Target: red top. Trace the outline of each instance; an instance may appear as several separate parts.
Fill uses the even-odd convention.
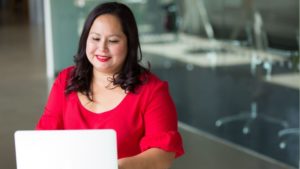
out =
[[[184,153],[181,136],[178,131],[177,120],[177,116],[174,104],[170,96],[167,82],[160,81],[154,74],[149,74],[147,82],[143,85],[139,87],[136,93],[129,92],[121,102],[121,103],[111,110],[98,114],[97,114],[86,109],[81,103],[76,92],[72,92],[68,96],[64,92],[67,82],[69,73],[75,67],[69,67],[60,72],[52,87],[44,112],[35,129],[45,130],[58,129],[113,129],[116,131],[117,135],[118,158],[127,157],[139,154],[141,152],[153,147],[160,148],[166,151],[175,152],[177,157]]]

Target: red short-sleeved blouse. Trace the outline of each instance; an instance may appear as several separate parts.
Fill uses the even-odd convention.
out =
[[[98,114],[92,112],[86,109],[81,103],[76,92],[66,95],[64,92],[69,73],[75,67],[70,67],[63,70],[58,76],[53,85],[46,105],[45,110],[36,127],[36,129],[42,130],[61,129],[114,129],[117,133],[118,158],[127,157],[135,155],[150,148],[156,147],[168,151],[175,152],[177,157],[184,153],[181,136],[178,131],[177,122],[177,116],[174,104],[170,96],[167,83],[160,80],[154,75],[150,73],[146,83],[139,87],[136,93],[131,93],[129,92],[121,102],[121,103],[111,110]]]

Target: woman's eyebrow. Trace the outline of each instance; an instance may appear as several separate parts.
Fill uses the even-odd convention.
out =
[[[109,35],[109,37],[121,37],[123,35],[117,34],[113,34]],[[102,36],[98,33],[96,32],[90,32],[90,34],[94,34],[98,36]]]
[[[95,32],[90,32],[90,34],[95,34],[99,36],[100,36],[100,34]]]

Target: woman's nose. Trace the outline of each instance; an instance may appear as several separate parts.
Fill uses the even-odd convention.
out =
[[[102,52],[107,52],[108,50],[107,44],[106,41],[102,41],[101,43],[100,41],[100,46],[99,47]]]

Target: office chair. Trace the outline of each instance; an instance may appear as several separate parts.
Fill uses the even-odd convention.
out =
[[[272,58],[262,58],[259,51],[266,50],[268,45],[267,42],[267,38],[266,34],[263,30],[263,21],[260,13],[256,11],[253,15],[254,17],[253,26],[252,31],[253,29],[253,42],[254,42],[253,46],[255,49],[254,51],[253,49],[250,69],[252,75],[256,76],[261,74],[261,71],[258,71],[259,66],[262,66],[266,73],[265,78],[266,80],[270,80],[272,71]],[[223,125],[231,122],[244,120],[246,121],[242,129],[242,133],[246,135],[250,133],[250,126],[252,122],[259,118],[273,124],[279,125],[285,129],[288,127],[288,123],[286,121],[269,116],[258,111],[258,107],[257,102],[255,98],[262,94],[261,84],[259,82],[258,90],[254,94],[255,99],[251,102],[249,111],[243,112],[239,114],[225,117],[219,119],[215,121],[215,126],[220,127]],[[260,82],[262,77],[257,77]]]
[[[287,145],[285,138],[284,140],[283,137],[290,136],[295,136],[299,137],[300,132],[299,128],[285,128],[287,129],[283,129],[278,132],[278,136],[281,140],[279,144],[279,146],[281,149],[285,149]]]
[[[300,133],[300,129],[298,128],[287,128],[283,129],[278,132],[278,136],[281,141],[280,140],[279,146],[281,149],[285,149],[287,145],[285,137],[286,138],[288,136],[295,136],[299,138]],[[299,47],[300,45],[299,32],[298,32],[296,37],[298,44]],[[300,69],[300,64],[298,59],[296,62],[299,65],[295,65],[296,68],[297,66],[299,71]],[[294,53],[294,55],[299,57],[299,51],[298,51]],[[293,66],[290,67],[293,68]],[[291,53],[293,53],[292,51]]]

